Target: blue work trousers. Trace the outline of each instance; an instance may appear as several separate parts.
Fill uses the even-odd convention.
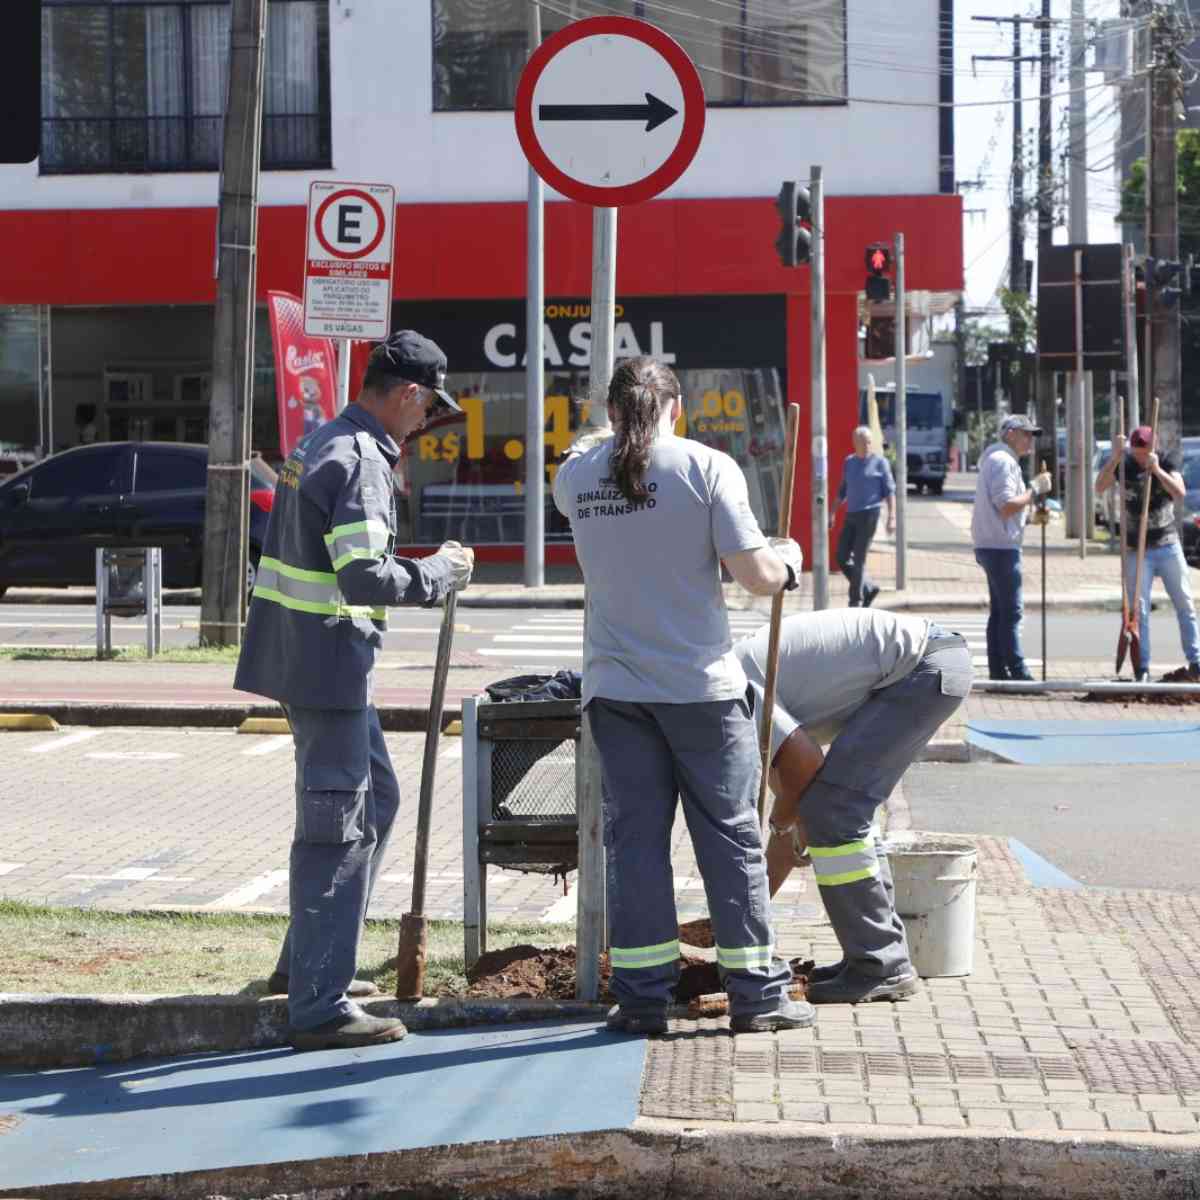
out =
[[[976,561],[984,570],[988,585],[990,606],[986,637],[989,678],[996,679],[1017,678],[1027,673],[1021,645],[1020,628],[1023,615],[1021,548],[976,548],[975,553]]]
[[[1200,634],[1191,586],[1190,573],[1179,542],[1175,541],[1163,546],[1146,547],[1140,587],[1135,589],[1136,552],[1128,554],[1126,564],[1126,586],[1131,598],[1136,597],[1140,637],[1140,668],[1149,672],[1151,660],[1150,600],[1154,577],[1160,577],[1176,612],[1182,650],[1189,663],[1200,663]]]
[[[760,769],[755,726],[747,699],[689,703],[636,703],[596,698],[586,708],[602,769],[613,994],[625,1009],[665,1009],[678,975],[679,945],[671,857],[671,834],[679,796],[705,890],[714,931],[718,965],[733,1014],[772,1012],[785,996],[792,975],[788,964],[775,955],[765,862],[756,805]]]
[[[276,970],[289,976],[289,1021],[293,1030],[305,1030],[360,1011],[344,992],[354,976],[361,929],[399,805],[399,788],[375,707],[347,710],[286,706],[296,750],[296,827],[290,855],[290,923]]]

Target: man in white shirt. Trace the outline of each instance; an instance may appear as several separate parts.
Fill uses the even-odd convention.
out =
[[[987,650],[989,674],[991,679],[1029,681],[1033,678],[1025,662],[1020,641],[1020,627],[1023,615],[1022,578],[1022,538],[1030,507],[1052,487],[1048,471],[1037,474],[1028,486],[1024,483],[1019,460],[1032,452],[1035,437],[1043,431],[1021,413],[1005,417],[1000,427],[1000,440],[987,448],[980,460],[972,521],[972,534],[976,560],[986,573],[989,592],[989,617],[987,627]]]

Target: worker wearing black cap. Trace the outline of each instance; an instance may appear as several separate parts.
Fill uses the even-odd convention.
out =
[[[372,672],[389,605],[433,605],[450,590],[467,586],[473,567],[473,552],[452,541],[420,560],[395,557],[396,516],[391,475],[403,441],[437,411],[461,411],[444,386],[446,358],[435,344],[414,331],[400,331],[372,350],[360,395],[338,417],[304,438],[281,467],[235,680],[236,688],[278,700],[288,713],[296,748],[296,825],[290,859],[290,925],[269,987],[287,992],[292,1043],[298,1050],[358,1046],[397,1040],[407,1032],[400,1020],[368,1016],[354,1001],[378,989],[354,978],[359,933],[399,803],[399,789],[372,700]]]
[[[986,573],[989,595],[989,617],[987,627],[987,653],[990,679],[1028,681],[1033,678],[1024,660],[1020,639],[1020,626],[1023,614],[1022,579],[1022,541],[1029,510],[1040,496],[1050,492],[1050,475],[1044,471],[1035,476],[1028,486],[1024,482],[1019,461],[1032,451],[1035,437],[1042,431],[1021,413],[1005,417],[1000,426],[1000,440],[987,448],[980,459],[972,522],[972,533],[976,560]]]

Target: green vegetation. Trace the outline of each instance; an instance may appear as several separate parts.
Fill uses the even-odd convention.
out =
[[[263,995],[286,925],[285,916],[181,912],[141,912],[119,913],[87,909],[53,908],[0,899],[0,978],[6,991],[67,994],[106,993]],[[435,921],[430,923],[425,992],[430,995],[455,995],[466,989],[461,922]],[[399,920],[367,921],[359,953],[359,976],[377,983],[386,995],[394,990]],[[489,950],[528,942],[551,946],[575,940],[573,924],[496,923],[488,926]]]
[[[212,663],[236,665],[239,651],[237,646],[207,647],[192,645],[163,648],[153,661],[165,663]],[[0,649],[0,658],[18,661],[96,661],[96,656],[93,650],[68,647],[60,648],[12,646]],[[115,648],[109,662],[146,662],[147,658],[144,646],[123,646]]]

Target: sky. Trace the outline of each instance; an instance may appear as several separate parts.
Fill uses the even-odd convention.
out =
[[[1041,0],[955,0],[955,102],[956,175],[964,200],[964,257],[967,309],[996,308],[996,323],[1004,325],[995,295],[997,285],[1008,283],[1009,220],[1012,155],[1012,63],[972,62],[972,55],[1012,55],[1012,24],[977,21],[976,16],[1041,15]],[[1102,243],[1119,240],[1119,228],[1113,219],[1118,207],[1118,187],[1112,164],[1117,132],[1117,88],[1095,85],[1086,92],[1088,125],[1088,240]],[[1037,63],[1023,64],[1022,90],[1024,135],[1031,155],[1036,156],[1040,83]],[[1052,91],[1067,92],[1066,24],[1052,31],[1052,51],[1058,58],[1053,67]],[[1054,101],[1053,130],[1055,162],[1066,147],[1066,95]],[[1118,16],[1117,0],[1085,0],[1085,17],[1092,22]],[[1024,26],[1022,55],[1039,53],[1039,30]],[[1025,258],[1036,260],[1036,215],[1026,225]],[[1053,0],[1051,17],[1065,21],[1070,17],[1070,0]],[[1035,193],[1036,177],[1027,171],[1024,184],[1027,199]],[[1065,224],[1055,229],[1055,242],[1068,241]],[[1089,71],[1088,85],[1102,84],[1102,76]],[[1065,189],[1056,208],[1066,220]],[[979,180],[982,187],[962,187],[965,182]],[[967,107],[968,102],[989,102],[985,106]]]

